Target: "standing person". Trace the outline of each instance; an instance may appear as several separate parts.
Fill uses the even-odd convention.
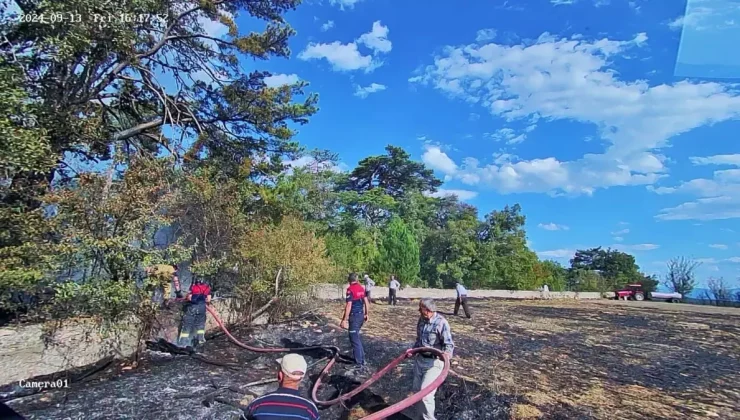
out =
[[[343,318],[340,324],[342,328],[348,329],[350,341],[353,349],[353,354],[356,362],[355,369],[364,370],[365,366],[365,357],[363,345],[360,336],[360,330],[363,325],[369,318],[368,310],[369,306],[368,298],[365,293],[365,288],[360,284],[356,273],[351,273],[348,277],[349,284],[346,295],[346,303]]]
[[[460,305],[462,305],[465,315],[470,320],[471,316],[467,302],[467,291],[463,285],[459,281],[456,284],[456,289],[457,297],[454,310],[454,315],[458,316]]]
[[[550,297],[549,290],[549,286],[546,284],[544,284],[541,288],[541,297],[545,299],[549,299]]]
[[[147,268],[146,267],[145,271],[149,278],[154,279],[153,290],[153,301],[159,301],[158,294],[162,295],[161,300],[166,303],[170,299],[171,295],[172,286],[174,286],[176,298],[183,298],[178,275],[178,266],[175,264],[158,264]]]
[[[436,304],[431,298],[425,298],[420,301],[419,308],[420,317],[417,326],[417,337],[413,348],[430,347],[444,351],[448,358],[452,358],[454,347],[450,327],[446,319],[437,313]],[[419,353],[415,357],[413,387],[414,393],[419,391],[433,382],[441,373],[445,363],[430,354]],[[436,389],[415,405],[417,414],[424,420],[435,420],[435,397]]]
[[[209,286],[201,280],[196,278],[190,288],[190,290],[186,298],[186,305],[185,312],[182,319],[181,331],[178,340],[178,347],[185,347],[192,346],[193,336],[197,340],[197,344],[201,344],[205,343],[206,306],[211,300],[211,290]]]
[[[304,358],[297,354],[288,354],[278,360],[280,367],[277,374],[279,385],[278,389],[255,399],[247,406],[245,413],[248,420],[266,420],[295,419],[320,420],[318,409],[312,401],[300,396],[299,388],[302,380],[305,376],[307,369],[307,364]]]
[[[375,285],[375,282],[370,278],[368,274],[364,274],[364,278],[366,295],[369,302],[373,302],[371,292]]]
[[[400,287],[400,284],[396,279],[395,275],[391,275],[391,279],[389,285],[389,305],[396,305],[397,297],[397,292]]]

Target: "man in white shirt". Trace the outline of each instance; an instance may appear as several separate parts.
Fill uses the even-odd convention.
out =
[[[462,306],[464,311],[467,318],[472,318],[468,307],[467,300],[467,291],[463,285],[457,281],[456,286],[457,297],[454,310],[454,315],[458,315],[459,309],[462,304]]]
[[[365,274],[364,277],[366,296],[369,302],[373,303],[373,301],[371,295],[372,290],[375,285],[375,282],[370,278],[368,274]]]
[[[397,292],[400,287],[400,284],[396,279],[395,275],[391,275],[391,279],[389,285],[389,305],[391,305],[395,306],[397,301]]]

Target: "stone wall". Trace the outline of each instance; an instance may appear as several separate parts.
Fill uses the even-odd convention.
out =
[[[128,357],[135,353],[138,343],[137,330],[132,320],[125,321],[116,326],[115,331],[104,332],[90,319],[81,318],[66,321],[54,331],[53,335],[48,335],[49,325],[42,324],[0,327],[0,385],[16,383],[22,379],[51,374],[73,368],[92,364],[108,356],[119,358]],[[172,342],[177,337],[182,309],[178,306],[169,311],[163,311],[154,322],[153,338],[165,338]],[[226,324],[233,323],[239,320],[237,312],[231,309],[231,302],[223,300],[213,302],[214,307]],[[208,316],[207,331],[212,331],[218,328],[212,317]]]
[[[117,328],[115,334],[103,334],[90,319],[67,320],[51,337],[46,337],[44,324],[10,326],[0,328],[0,380],[0,385],[16,383],[20,380],[92,364],[108,356],[127,357],[136,352],[138,341],[134,321],[122,322]],[[596,299],[603,297],[599,293],[550,292],[546,294],[534,291],[471,290],[468,297],[477,298],[537,299],[545,298]],[[181,308],[177,305],[170,310],[162,312],[154,322],[153,339],[162,338],[172,341],[176,339],[180,322]],[[416,299],[426,297],[441,299],[455,299],[455,289],[405,288],[397,293],[400,299]],[[213,302],[214,307],[226,325],[240,322],[239,314],[244,312],[233,307],[234,302],[226,299]],[[340,299],[344,297],[346,285],[323,284],[314,288],[312,293],[315,297],[327,300]],[[388,288],[379,286],[373,289],[373,298],[388,298]],[[207,324],[207,332],[219,328],[209,314]],[[264,318],[254,323],[264,323]]]
[[[608,293],[604,294],[597,292],[551,292],[545,293],[537,291],[488,290],[468,290],[468,297],[473,298],[533,299],[541,299],[545,298],[554,299],[600,299],[604,297],[613,297],[613,293]],[[456,298],[456,291],[452,289],[413,288],[408,287],[397,292],[397,297],[401,299],[418,299],[423,298],[446,299],[452,299]],[[323,284],[315,287],[315,292],[316,296],[322,299],[339,299],[343,298],[346,289],[346,285]],[[388,287],[382,286],[377,286],[372,289],[372,298],[388,298]]]

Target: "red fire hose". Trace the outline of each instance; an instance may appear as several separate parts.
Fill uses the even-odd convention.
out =
[[[362,420],[381,420],[412,406],[440,386],[447,377],[450,367],[449,357],[443,352],[437,349],[425,347],[408,350],[392,361],[362,384],[350,392],[328,401],[319,400],[317,394],[323,378],[330,370],[340,355],[340,349],[335,346],[315,346],[296,348],[267,348],[250,346],[241,342],[232,335],[225,326],[216,311],[208,304],[207,310],[225,334],[233,343],[242,348],[251,351],[265,353],[278,353],[324,349],[331,350],[334,355],[321,372],[312,389],[312,398],[318,405],[329,406],[348,400],[363,391],[403,361],[419,353],[431,353],[443,360],[444,366],[439,376],[430,384],[418,392],[380,411],[362,418]]]

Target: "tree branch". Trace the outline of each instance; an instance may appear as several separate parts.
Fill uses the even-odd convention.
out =
[[[260,308],[256,311],[249,315],[252,320],[258,317],[268,310],[271,306],[273,304],[278,300],[279,288],[279,279],[282,272],[284,268],[281,267],[278,272],[275,279],[275,290],[273,298]]]
[[[164,119],[160,117],[151,121],[140,124],[125,130],[120,131],[112,136],[112,141],[114,142],[127,139],[134,136],[142,134],[145,131],[154,128],[162,126],[164,123]]]
[[[202,9],[202,6],[198,6],[180,13],[166,29],[162,37],[152,48],[145,52],[136,55],[135,59],[139,60],[140,59],[149,57],[155,54],[169,41],[175,38],[170,36],[171,33],[183,18]],[[115,79],[117,75],[127,67],[132,64],[132,60],[128,59],[121,62],[106,76],[101,81],[92,91],[92,93],[82,100],[82,103],[87,102],[90,96],[97,96],[108,85]],[[212,2],[215,7],[229,0],[220,0]]]

